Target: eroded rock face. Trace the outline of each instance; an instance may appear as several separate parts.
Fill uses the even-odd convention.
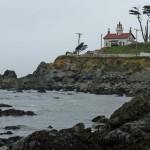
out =
[[[15,71],[10,70],[6,70],[4,73],[3,78],[6,79],[10,79],[8,78],[14,79],[12,78],[17,78],[17,76],[15,72]]]

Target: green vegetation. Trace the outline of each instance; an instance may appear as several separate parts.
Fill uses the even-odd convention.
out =
[[[136,44],[132,44],[124,46],[119,46],[109,47],[105,47],[101,49],[102,53],[107,54],[139,54],[141,52],[150,53],[150,43],[138,43],[137,46],[137,51],[136,48]]]

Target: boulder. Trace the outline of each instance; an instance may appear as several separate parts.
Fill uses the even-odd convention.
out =
[[[90,150],[88,149],[95,150],[93,149],[97,150],[99,149],[98,145],[94,144],[94,142],[90,140],[90,137],[91,131],[87,129],[84,129],[84,124],[82,123],[76,124],[73,128],[61,130],[62,131],[56,131],[53,133],[50,131],[44,130],[35,132],[25,138],[22,139],[15,143],[14,144],[12,148],[12,150],[25,150],[29,149],[44,150],[48,150],[52,149],[59,150],[80,150],[78,149],[86,150]]]
[[[21,128],[18,126],[7,126],[6,125],[5,130],[19,130]]]
[[[109,121],[110,126],[113,126],[113,128],[118,127],[127,122],[135,121],[141,119],[144,115],[149,113],[150,111],[150,100],[148,96],[138,95],[137,95],[128,102],[127,102],[124,104],[112,114],[109,120]]]
[[[6,146],[2,146],[1,148],[0,146],[0,150],[10,150],[10,148]]]
[[[45,93],[47,92],[43,89],[40,89],[36,92],[41,93]]]
[[[0,104],[0,107],[13,107],[11,105],[5,104]]]
[[[0,133],[0,135],[9,135],[14,134],[10,131],[6,131],[8,132]]]
[[[0,108],[0,116],[25,116],[23,115],[31,116],[36,115],[34,112],[30,111],[26,111],[26,112],[22,110],[11,109],[3,110],[3,112]]]
[[[135,150],[148,150],[150,147],[150,109],[149,111],[150,96],[146,96],[138,95],[130,100],[130,101],[126,103],[112,114],[110,118],[104,127],[105,128],[100,128],[95,132],[93,133],[92,140],[93,140],[100,146],[102,150],[108,149],[115,150],[130,150],[128,149]]]
[[[108,120],[103,114],[102,116],[98,116],[92,119],[92,122],[94,122],[107,123],[108,121]]]
[[[12,78],[17,78],[17,76],[15,72],[16,71],[6,70],[4,73],[3,78],[6,79],[10,79],[8,78],[14,79]]]

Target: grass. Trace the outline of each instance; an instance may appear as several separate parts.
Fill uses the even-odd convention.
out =
[[[136,48],[136,44],[132,44],[124,46],[119,46],[109,47],[105,47],[101,49],[102,53],[107,54],[139,54],[141,52],[150,53],[150,43],[138,43],[137,46],[137,51]]]

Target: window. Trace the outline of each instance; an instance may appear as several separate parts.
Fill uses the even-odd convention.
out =
[[[129,42],[131,40],[129,35]]]

